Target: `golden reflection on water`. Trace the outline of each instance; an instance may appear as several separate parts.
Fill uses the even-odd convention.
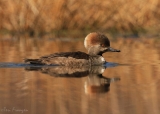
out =
[[[107,61],[121,64],[123,64],[119,66],[106,68],[103,74],[106,78],[120,78],[120,81],[112,82],[109,87],[105,88],[96,92],[91,90],[93,87],[96,91],[99,86],[92,86],[93,80],[90,84],[91,79],[87,76],[79,78],[71,77],[71,78],[52,76],[41,72],[33,71],[26,71],[25,68],[0,68],[0,113],[5,114],[15,114],[19,113],[30,114],[78,114],[91,114],[89,113],[95,114],[99,113],[104,114],[126,114],[124,113],[133,114],[149,114],[153,113],[156,114],[160,113],[160,99],[159,95],[160,79],[160,41],[157,39],[127,39],[119,38],[116,40],[111,40],[111,46],[117,49],[121,49],[121,53],[106,53],[103,55]],[[41,39],[37,40],[29,39],[17,39],[11,40],[0,40],[0,50],[1,54],[0,58],[0,62],[5,62],[22,63],[24,58],[36,58],[40,56],[48,54],[57,52],[74,51],[78,51],[78,50],[86,52],[85,48],[83,46],[83,39],[77,40],[73,39],[72,41],[68,40],[63,41],[55,39]],[[98,78],[94,80],[100,80]]]

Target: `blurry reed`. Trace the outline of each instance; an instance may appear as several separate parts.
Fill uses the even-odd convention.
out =
[[[122,32],[129,31],[133,33],[154,29],[155,31],[160,29],[160,0],[131,0],[133,1],[127,0],[107,0],[103,1],[99,0],[83,0],[79,1],[75,0],[21,0],[0,0],[0,30],[7,31],[22,33],[29,33],[30,35],[47,33],[64,30],[94,30],[105,31],[107,30],[113,32],[117,32],[115,31]]]

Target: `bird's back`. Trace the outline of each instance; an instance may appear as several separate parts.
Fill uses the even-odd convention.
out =
[[[81,66],[86,65],[89,63],[89,55],[83,52],[77,51],[79,52],[67,52],[57,53],[51,54],[47,56],[43,56],[38,59],[25,59],[25,62],[28,63],[36,65],[62,65],[66,66],[75,65]]]

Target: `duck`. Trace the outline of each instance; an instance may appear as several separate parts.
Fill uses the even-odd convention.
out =
[[[66,52],[56,53],[40,57],[41,58],[35,59],[24,59],[25,63],[33,65],[53,65],[64,66],[68,66],[72,67],[76,66],[80,67],[85,66],[102,65],[106,62],[102,55],[103,53],[108,52],[120,52],[120,50],[110,47],[110,42],[108,38],[108,37],[101,33],[97,32],[92,32],[87,35],[84,40],[84,46],[88,51],[88,53],[83,52],[79,51],[75,52]]]

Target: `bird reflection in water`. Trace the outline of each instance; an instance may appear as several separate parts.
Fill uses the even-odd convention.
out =
[[[93,66],[89,67],[85,66],[80,68],[73,66],[75,67],[59,66],[37,66],[31,65],[26,67],[25,70],[30,71],[38,71],[42,73],[47,74],[51,76],[58,77],[72,78],[76,78],[87,77],[87,79],[84,84],[85,92],[86,94],[95,93],[104,93],[109,91],[110,87],[110,83],[115,82],[120,80],[121,79],[117,77],[115,78],[108,78],[102,75],[104,71],[105,71],[107,67],[114,67],[119,65],[115,63],[107,63],[103,66]]]

